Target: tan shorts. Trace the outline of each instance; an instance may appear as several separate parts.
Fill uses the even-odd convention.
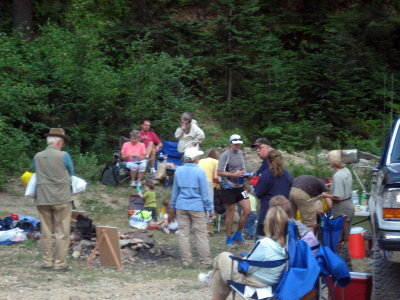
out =
[[[317,224],[317,212],[320,208],[321,204],[322,203],[318,200],[307,201],[311,198],[308,193],[304,192],[303,190],[298,188],[292,187],[290,193],[290,199],[294,215],[298,209],[300,213],[302,223],[307,226],[312,226]]]

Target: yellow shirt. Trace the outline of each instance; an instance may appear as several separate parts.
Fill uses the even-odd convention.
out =
[[[198,164],[200,168],[202,168],[205,172],[207,179],[208,182],[212,183],[213,181],[214,173],[217,168],[218,164],[218,160],[214,159],[215,158],[207,157],[209,158],[201,159]]]

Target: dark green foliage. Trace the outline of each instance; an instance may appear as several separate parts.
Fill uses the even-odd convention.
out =
[[[50,127],[63,126],[72,140],[68,148],[74,156],[85,153],[84,159],[97,166],[110,161],[120,136],[127,136],[130,130],[139,126],[143,118],[152,119],[154,128],[161,138],[171,140],[181,111],[197,112],[196,118],[207,133],[206,147],[222,146],[233,131],[239,132],[249,140],[262,136],[269,137],[275,146],[286,150],[332,148],[358,148],[378,154],[391,120],[400,112],[397,97],[398,75],[400,68],[398,39],[400,30],[399,3],[387,1],[337,1],[185,0],[175,1],[81,0],[61,1],[33,0],[34,38],[29,42],[13,38],[11,1],[0,1],[0,134],[2,153],[0,176],[6,170],[21,172],[28,168],[33,154],[44,146],[43,135]],[[16,152],[22,159],[9,161]]]

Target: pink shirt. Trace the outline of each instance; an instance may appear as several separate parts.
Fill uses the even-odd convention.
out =
[[[121,150],[121,154],[132,156],[136,156],[140,155],[145,156],[146,154],[146,149],[144,143],[138,142],[134,145],[130,142],[125,142],[122,147]],[[133,161],[133,160],[130,156],[129,158],[125,158],[125,161]]]
[[[140,135],[143,140],[142,142],[143,142],[145,146],[146,148],[151,140],[155,145],[157,145],[161,143],[161,142],[157,135],[154,131],[146,131],[140,130]]]

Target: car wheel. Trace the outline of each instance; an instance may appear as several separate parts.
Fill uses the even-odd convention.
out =
[[[375,245],[373,259],[373,277],[372,298],[373,300],[392,299],[399,299],[400,291],[400,264],[396,263],[392,263],[383,257],[382,252],[377,245]]]

